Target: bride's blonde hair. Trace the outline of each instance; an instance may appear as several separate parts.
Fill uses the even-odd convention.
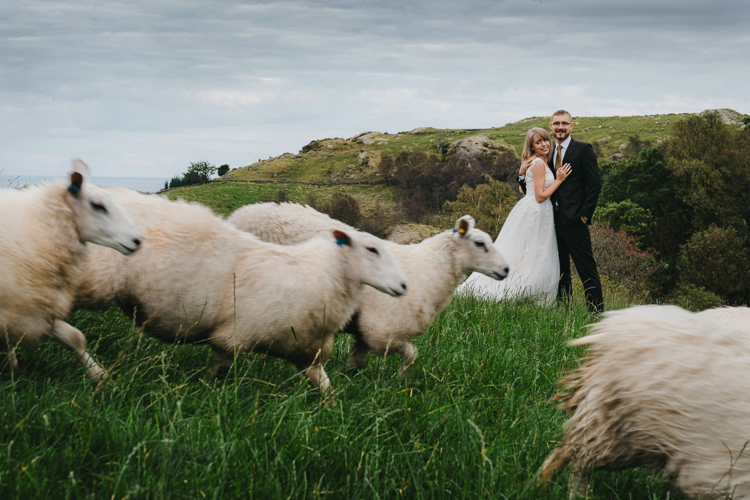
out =
[[[535,127],[528,130],[526,136],[523,150],[522,155],[522,159],[525,160],[529,158],[533,154],[533,144],[535,137],[539,136],[544,139],[550,142],[550,137],[547,131],[539,127]],[[552,152],[552,148],[551,146],[546,158],[544,158],[545,161],[549,161],[549,156]]]

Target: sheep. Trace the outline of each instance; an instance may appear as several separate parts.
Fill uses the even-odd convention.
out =
[[[703,317],[712,319],[728,327],[739,329],[743,329],[750,333],[750,308],[746,307],[724,307],[705,310],[697,313]]]
[[[106,191],[90,183],[88,167],[80,160],[74,160],[69,183],[62,181],[20,189],[0,188],[0,333],[0,351],[7,353],[11,370],[19,366],[13,349],[18,345],[34,347],[47,335],[71,348],[91,377],[97,378],[103,372],[86,350],[86,340],[81,332],[64,321],[72,309],[75,291],[82,276],[88,242],[108,246],[127,256],[138,250],[141,243],[140,233],[123,209]]]
[[[454,290],[473,272],[477,271],[500,280],[508,276],[508,266],[488,235],[474,227],[474,219],[468,215],[457,220],[453,231],[447,231],[414,245],[401,245],[386,241],[382,242],[404,267],[410,288],[408,295],[398,300],[366,289],[356,314],[342,330],[355,336],[355,343],[348,366],[351,371],[363,366],[370,351],[382,356],[398,352],[402,354],[402,374],[406,375],[418,358],[418,350],[408,341],[423,333],[451,300]],[[352,232],[353,228],[307,206],[284,203],[262,203],[243,207],[234,212],[227,220],[240,229],[251,233],[265,241],[282,244],[296,244],[334,229]]]
[[[396,297],[406,293],[406,280],[401,267],[382,242],[373,236],[331,230],[326,236],[291,248],[264,242],[231,226],[205,206],[140,194],[126,189],[109,189],[128,211],[144,233],[144,244],[138,255],[126,260],[102,248],[90,253],[75,305],[97,309],[115,303],[135,318],[148,334],[164,342],[207,342],[213,350],[213,374],[232,363],[234,355],[254,351],[286,359],[324,394],[330,390],[330,382],[322,366],[331,352],[335,335],[356,310],[365,284]]]
[[[560,408],[573,413],[565,424],[563,441],[544,462],[538,481],[547,481],[570,464],[572,469],[570,481],[571,499],[577,490],[584,494],[593,470],[614,470],[646,464],[664,466],[666,474],[690,498],[750,498],[750,404],[747,399],[750,382],[750,337],[747,332],[711,318],[717,313],[695,314],[677,306],[642,306],[606,313],[603,320],[593,325],[591,335],[572,341],[570,345],[590,345],[587,362],[561,380],[565,390],[554,397],[562,401]],[[738,311],[718,310],[729,315]]]

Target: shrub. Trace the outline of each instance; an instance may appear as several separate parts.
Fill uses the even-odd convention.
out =
[[[688,283],[682,283],[675,288],[665,299],[665,303],[676,305],[690,311],[701,311],[707,309],[719,307],[723,304],[720,297],[704,288]]]
[[[313,140],[302,148],[301,153],[306,153],[308,152],[320,150],[323,146],[322,142],[317,140]]]
[[[473,188],[489,179],[505,181],[516,186],[516,173],[520,162],[512,150],[488,153],[478,160],[459,159],[455,154],[443,160],[439,156],[422,152],[402,152],[395,157],[384,156],[380,162],[381,176],[391,172],[391,179],[396,191],[399,203],[406,215],[418,222],[429,212],[438,213],[447,201],[455,201],[464,184]]]
[[[678,260],[681,283],[689,283],[705,289],[721,297],[731,304],[748,303],[750,296],[750,250],[746,236],[733,228],[712,227],[697,233],[682,247]]]
[[[351,226],[356,226],[360,220],[361,216],[359,205],[356,199],[350,196],[337,191],[334,193],[330,202],[324,203],[317,207],[313,207],[319,211],[327,214],[331,217]]]
[[[606,224],[616,231],[622,230],[632,235],[640,237],[644,235],[651,220],[651,216],[645,209],[629,200],[619,202],[611,202],[597,208],[594,214],[593,221]]]
[[[219,167],[218,166],[217,175],[221,177],[222,176],[229,172],[230,168],[228,164],[224,164]]]
[[[591,234],[592,248],[597,266],[601,275],[608,277],[610,282],[618,283],[629,289],[647,290],[651,288],[650,279],[659,267],[652,253],[638,249],[638,240],[622,230],[616,230],[605,224],[596,224],[591,227]]]
[[[205,161],[192,162],[182,177],[176,176],[170,181],[168,187],[171,188],[201,184],[209,182],[211,177],[217,170],[215,166]]]
[[[512,188],[506,183],[492,179],[489,175],[485,174],[486,183],[478,185],[473,189],[467,185],[463,186],[459,192],[456,201],[444,203],[443,210],[450,214],[448,222],[453,221],[464,215],[471,215],[476,220],[476,227],[490,234],[493,238],[498,235],[508,215],[517,201]]]

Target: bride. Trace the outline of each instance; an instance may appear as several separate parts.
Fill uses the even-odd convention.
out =
[[[523,151],[523,159],[532,161],[526,172],[527,193],[514,207],[508,216],[494,244],[510,265],[510,274],[504,281],[498,281],[475,272],[455,292],[461,294],[472,294],[478,297],[496,300],[516,298],[533,298],[543,304],[551,304],[557,295],[560,267],[555,233],[552,202],[550,197],[571,172],[571,166],[566,163],[554,174],[547,165],[551,150],[549,134],[542,128],[532,128],[527,132]]]

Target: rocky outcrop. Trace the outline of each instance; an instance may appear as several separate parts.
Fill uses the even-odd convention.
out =
[[[411,244],[418,243],[425,239],[429,238],[441,232],[440,229],[421,224],[403,224],[391,228],[386,231],[387,236],[386,239],[395,243],[402,244]]]
[[[355,142],[366,145],[371,145],[375,144],[375,137],[383,134],[379,132],[373,131],[369,131],[367,132],[363,132],[352,137],[347,141]]]
[[[707,110],[700,114],[713,111],[718,113],[723,122],[723,123],[733,125],[742,125],[742,119],[744,115],[733,110],[725,108],[720,109]]]
[[[460,159],[475,160],[480,158],[483,154],[488,153],[494,150],[504,150],[510,148],[504,144],[497,144],[491,143],[487,135],[481,134],[456,141],[450,144],[449,149],[449,154],[454,154]]]

